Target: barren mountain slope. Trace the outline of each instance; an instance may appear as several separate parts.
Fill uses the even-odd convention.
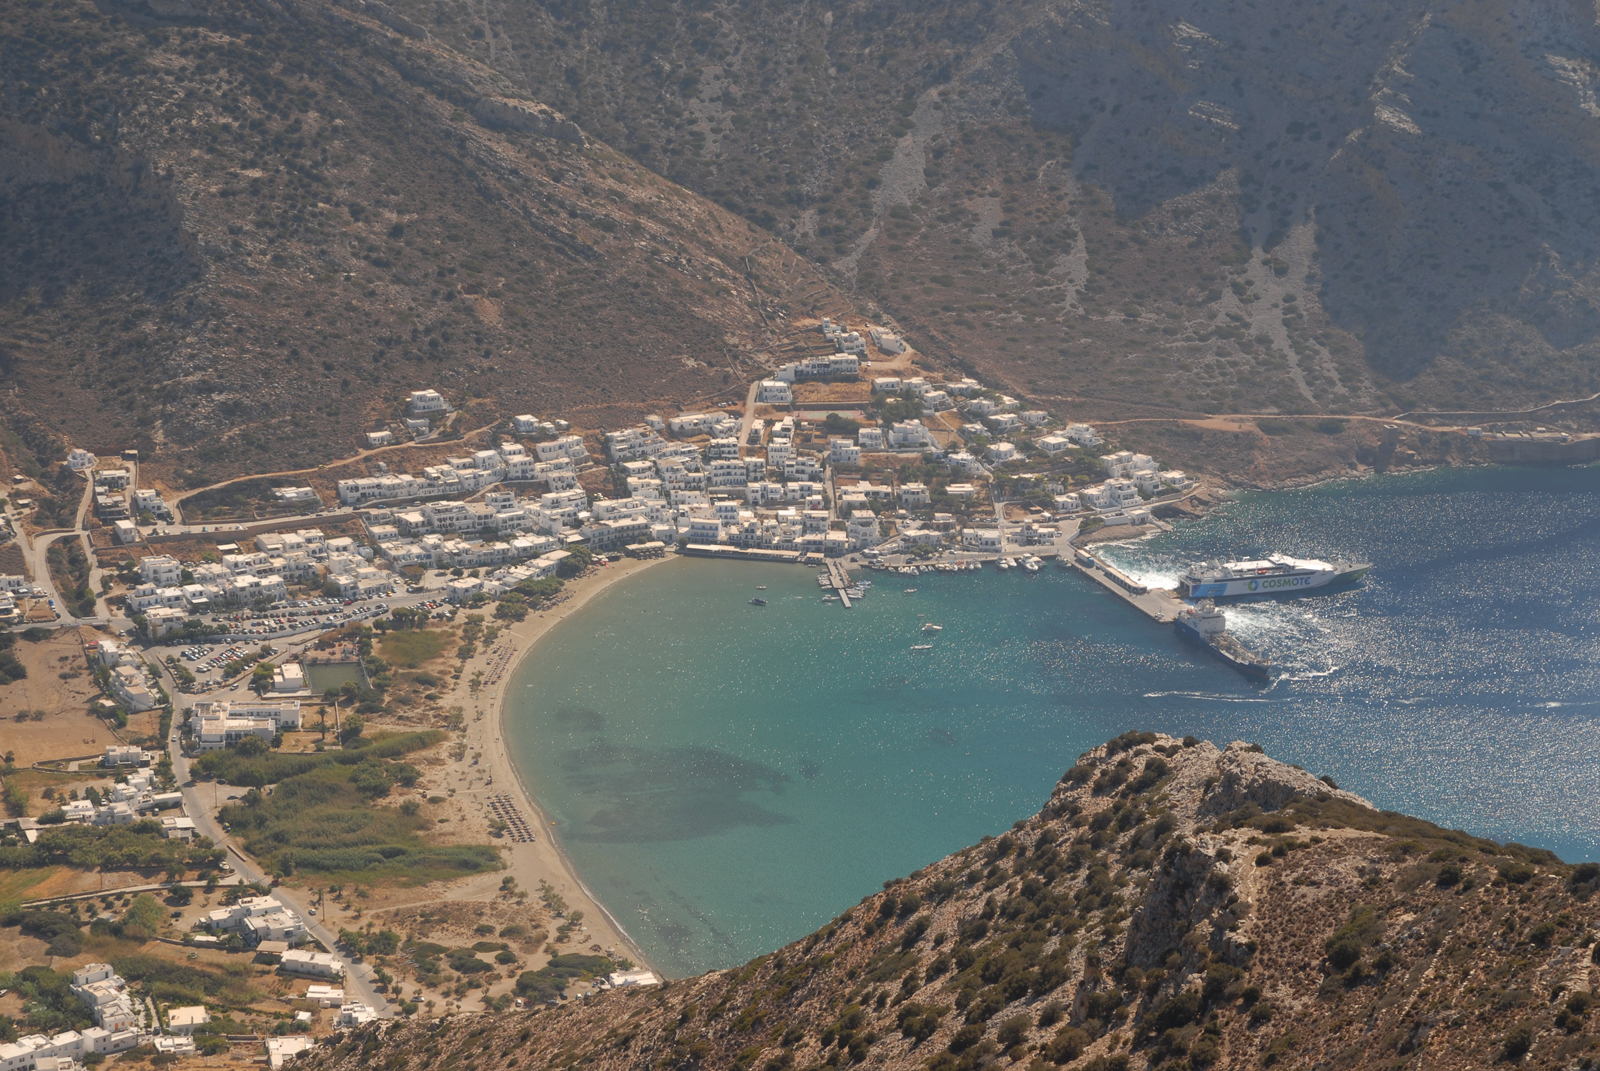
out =
[[[847,307],[807,264],[749,224],[642,168],[532,101],[494,102],[515,89],[487,68],[456,55],[380,5],[231,0],[95,6],[85,0],[25,0],[0,9],[0,363],[12,421],[45,462],[68,441],[98,447],[166,444],[162,460],[197,484],[231,473],[300,467],[353,452],[359,429],[395,415],[406,390],[437,385],[455,400],[491,398],[466,423],[529,411],[621,425],[645,407],[722,396],[737,400],[768,349],[782,341],[789,304],[841,313]]]
[[[1599,391],[1595,279],[1600,35],[1593,10],[1562,0],[1404,0],[1400,3],[1257,4],[1248,0],[861,0],[845,5],[703,2],[509,4],[501,0],[395,0],[417,19],[655,169],[767,226],[898,317],[924,346],[1041,395],[1206,410],[1366,409],[1396,403],[1463,409],[1502,408]]]
[[[1003,1066],[1166,1069],[1219,1067],[1466,1068],[1525,1059],[1534,1066],[1591,1068],[1596,1054],[1594,988],[1597,868],[1564,866],[1547,853],[1493,843],[1385,811],[1238,742],[1221,751],[1200,741],[1128,733],[1079,758],[1040,815],[888,886],[814,935],[742,967],[645,990],[621,990],[553,1010],[367,1027],[304,1059],[306,1068],[408,1071],[471,1067],[720,1068],[863,1066],[954,1071]]]

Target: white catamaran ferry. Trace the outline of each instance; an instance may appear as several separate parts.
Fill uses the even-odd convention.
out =
[[[1371,568],[1370,563],[1333,562],[1311,559],[1298,559],[1283,555],[1271,555],[1263,560],[1220,563],[1204,562],[1191,566],[1179,582],[1179,595],[1194,599],[1257,595],[1300,594],[1336,583],[1353,583],[1362,579]]]

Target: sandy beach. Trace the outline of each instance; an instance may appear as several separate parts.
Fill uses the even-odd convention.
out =
[[[616,583],[666,559],[623,559],[595,567],[590,575],[568,581],[563,591],[568,598],[550,611],[530,614],[527,619],[502,631],[495,643],[468,663],[463,681],[482,670],[486,681],[475,699],[462,683],[459,699],[468,710],[466,741],[469,753],[482,753],[462,794],[469,812],[490,820],[489,797],[507,794],[538,834],[534,843],[502,842],[503,854],[510,875],[535,897],[543,880],[564,898],[570,909],[583,911],[586,934],[570,944],[573,951],[589,951],[594,944],[627,957],[639,966],[652,966],[622,925],[586,888],[560,847],[554,829],[511,763],[502,728],[507,687],[521,661],[556,624],[583,608],[589,600]],[[496,881],[508,871],[496,872]]]

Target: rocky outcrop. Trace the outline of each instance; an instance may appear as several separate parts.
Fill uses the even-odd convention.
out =
[[[1203,818],[1253,805],[1264,812],[1278,811],[1297,799],[1337,798],[1371,810],[1373,806],[1359,795],[1338,789],[1300,768],[1271,759],[1257,746],[1235,741],[1218,755],[1208,779],[1208,785],[1196,813]]]
[[[586,142],[581,129],[575,124],[550,108],[537,102],[500,97],[485,97],[474,105],[473,114],[484,126],[522,131],[583,146]]]
[[[1041,814],[872,894],[811,936],[740,968],[673,982],[659,989],[609,992],[548,1011],[367,1027],[301,1058],[301,1071],[433,1071],[504,1059],[508,1066],[736,1071],[863,1066],[901,1071],[980,1071],[987,1068],[1171,1071],[1286,1066],[1388,1069],[1417,1053],[1417,1067],[1474,1068],[1529,1051],[1538,1066],[1586,1067],[1579,1057],[1600,1043],[1589,995],[1600,975],[1594,947],[1600,920],[1600,868],[1569,868],[1547,853],[1482,840],[1384,811],[1242,743],[1221,749],[1194,739],[1131,732],[1079,757]]]

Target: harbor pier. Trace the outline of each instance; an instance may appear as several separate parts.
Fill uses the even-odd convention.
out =
[[[1079,549],[1074,554],[1072,562],[1075,568],[1158,623],[1171,623],[1185,607],[1174,591],[1164,588],[1151,588],[1128,577],[1113,566],[1100,560],[1088,551]]]

